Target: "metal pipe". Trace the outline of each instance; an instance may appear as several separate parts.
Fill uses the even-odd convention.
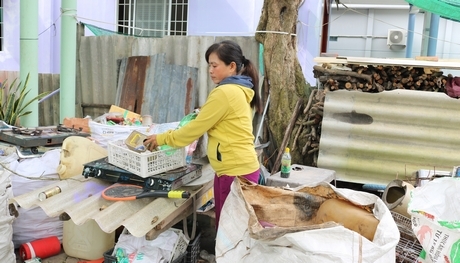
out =
[[[28,74],[29,76],[27,87],[29,91],[24,101],[28,102],[38,95],[38,9],[38,1],[34,0],[21,0],[20,3],[20,77],[21,83],[25,83]],[[37,127],[39,122],[38,109],[38,101],[36,99],[24,110],[32,112],[28,115],[21,117],[21,126],[28,127]],[[15,125],[13,122],[11,125]]]
[[[76,31],[77,29],[75,17],[76,17],[77,1],[75,0],[61,0],[61,10],[62,14],[61,21],[61,46],[60,81],[60,121],[63,122],[64,118],[69,117],[75,117],[76,91],[76,55],[77,51],[76,46]]]
[[[408,9],[410,8],[406,5],[389,5],[369,4],[346,4],[346,7],[340,4],[339,7],[339,9],[346,9],[347,7],[351,9],[386,9],[393,10],[397,9],[399,10]]]
[[[406,58],[411,58],[412,56],[412,52],[414,36],[415,20],[415,14],[413,11],[413,5],[411,4],[409,4],[410,8],[409,11],[408,28],[407,37],[406,54]]]
[[[432,13],[431,16],[430,27],[428,44],[428,48],[427,55],[430,56],[436,56],[437,41],[439,25],[440,17],[439,15]]]

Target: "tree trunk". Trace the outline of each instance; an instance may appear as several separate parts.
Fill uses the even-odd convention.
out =
[[[270,98],[270,103],[267,115],[269,133],[272,146],[270,156],[273,167],[268,167],[272,174],[280,170],[280,166],[279,160],[285,147],[293,147],[296,127],[292,128],[293,124],[291,119],[299,113],[295,111],[297,102],[300,100],[303,108],[308,99],[311,90],[303,75],[297,56],[297,47],[296,26],[298,15],[298,10],[302,0],[265,0],[261,16],[257,30],[256,40],[264,45],[264,63],[265,67],[264,82],[269,84],[264,90],[269,90]],[[309,156],[302,156],[302,147],[295,147],[298,149],[291,149],[292,163],[309,165]],[[305,145],[306,139],[299,136],[297,145]]]

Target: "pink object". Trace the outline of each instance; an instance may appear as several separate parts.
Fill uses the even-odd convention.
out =
[[[214,180],[214,198],[215,208],[216,230],[217,230],[219,223],[221,211],[225,201],[230,192],[231,185],[235,178],[235,176],[229,176],[223,175],[219,176],[215,175]],[[252,182],[257,183],[259,179],[260,173],[259,169],[252,173],[241,176]]]
[[[449,77],[447,78],[446,87],[445,86],[447,95],[453,98],[459,98],[460,96],[460,77]]]

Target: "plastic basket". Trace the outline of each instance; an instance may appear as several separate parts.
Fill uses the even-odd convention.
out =
[[[185,236],[182,230],[178,229],[170,228],[172,230],[176,232],[177,235],[178,233],[178,240],[175,245],[173,254],[171,259],[170,262],[181,262],[180,259],[183,259],[182,255],[185,253],[186,254],[189,243],[189,241]]]
[[[182,230],[173,228],[169,229],[172,230],[178,235],[178,238],[175,244],[171,258],[169,262],[172,263],[181,263],[186,257],[188,253],[187,248],[188,250],[189,241],[184,235]],[[114,248],[109,249],[111,250],[106,251],[103,255],[104,259],[104,263],[118,263],[116,257],[112,255],[113,253]],[[123,234],[129,234],[128,230],[125,228],[122,233]]]
[[[197,263],[198,259],[199,259],[200,247],[201,232],[199,232],[192,241],[188,244],[187,251],[186,255],[183,260],[182,263]]]
[[[163,150],[152,152],[149,151],[140,153],[130,150],[125,144],[123,140],[118,140],[108,142],[108,161],[112,164],[139,176],[144,178],[181,167],[185,165],[186,152],[184,147],[182,148]]]
[[[412,230],[411,222],[410,218],[393,211],[390,211],[395,222],[398,227],[400,234],[400,239],[396,247],[396,263],[411,263],[416,262],[422,249],[422,247],[419,242]]]

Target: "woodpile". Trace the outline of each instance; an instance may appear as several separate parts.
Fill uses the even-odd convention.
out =
[[[438,92],[445,92],[445,84],[447,81],[447,76],[444,76],[442,71],[427,68],[417,67],[360,65],[356,64],[347,65],[342,68],[334,67],[328,64],[324,64],[321,66],[315,65],[313,71],[314,75],[319,81],[323,85],[323,89],[332,91],[340,89],[353,90],[357,90],[365,92],[381,92],[385,90],[404,89]]]
[[[300,145],[302,152],[302,156],[311,156],[311,166],[317,167],[317,162],[319,149],[319,145],[323,112],[325,94],[324,90],[318,89],[313,89],[310,95],[306,106],[303,110],[300,115],[296,120],[296,126],[293,131],[295,135],[292,148],[296,150],[298,139],[301,136],[306,137],[307,141],[305,145]]]

